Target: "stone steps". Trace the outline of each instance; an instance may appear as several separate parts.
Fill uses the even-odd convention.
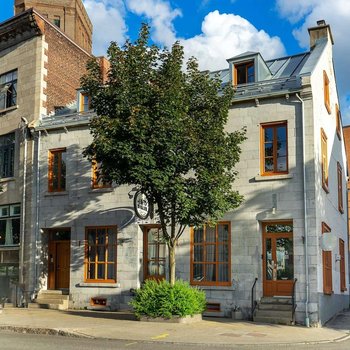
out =
[[[50,309],[63,310],[67,310],[69,306],[69,295],[63,295],[61,290],[48,290],[46,291],[40,291],[36,300],[28,305],[29,308],[41,308]]]

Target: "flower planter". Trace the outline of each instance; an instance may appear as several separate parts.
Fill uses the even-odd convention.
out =
[[[242,311],[240,310],[236,310],[238,311],[232,311],[232,319],[235,320],[242,320],[243,318]]]
[[[199,322],[203,319],[201,314],[195,314],[197,315],[181,317],[177,316],[173,316],[171,319],[160,317],[153,318],[155,317],[141,316],[138,321],[147,322],[153,322],[172,323],[181,323],[185,324]]]

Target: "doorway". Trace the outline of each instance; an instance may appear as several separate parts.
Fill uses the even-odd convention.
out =
[[[48,289],[55,290],[69,291],[70,275],[70,229],[49,229],[49,244],[48,281]]]
[[[264,296],[291,296],[292,292],[294,276],[294,265],[293,242],[293,224],[291,220],[287,222],[275,222],[263,223],[263,290]]]

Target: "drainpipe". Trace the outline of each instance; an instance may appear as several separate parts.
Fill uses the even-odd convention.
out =
[[[306,281],[305,292],[306,296],[305,301],[305,325],[310,328],[309,311],[308,305],[309,303],[309,272],[308,249],[308,232],[307,213],[307,209],[306,186],[306,171],[305,158],[306,160],[305,151],[305,142],[306,144],[305,137],[305,123],[304,106],[304,102],[302,98],[296,93],[297,99],[301,102],[302,114],[302,139],[303,161],[303,183],[304,205],[304,230],[305,230],[304,234],[305,268],[305,283]]]

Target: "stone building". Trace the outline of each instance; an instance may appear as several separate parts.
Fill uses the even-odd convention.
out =
[[[85,71],[85,64],[92,56],[81,48],[47,19],[33,9],[29,9],[0,24],[0,181],[4,191],[0,195],[0,297],[14,298],[11,291],[15,283],[19,282],[22,290],[28,292],[34,289],[35,268],[33,264],[36,251],[37,228],[35,206],[36,200],[35,183],[36,175],[33,171],[33,165],[36,160],[33,150],[33,135],[30,134],[28,126],[45,115],[53,113],[76,99],[76,89],[80,83],[80,77]]]
[[[247,130],[247,139],[243,145],[241,159],[237,167],[239,176],[234,185],[246,199],[241,207],[225,215],[215,228],[187,229],[181,237],[177,251],[177,276],[207,291],[208,314],[226,316],[238,305],[246,318],[253,316],[258,321],[289,323],[294,320],[303,324],[322,324],[338,311],[349,305],[348,246],[346,187],[346,160],[332,57],[333,40],[330,28],[324,21],[319,21],[317,26],[309,29],[311,50],[302,54],[265,61],[259,52],[250,52],[228,59],[228,68],[214,73],[220,75],[223,84],[234,84],[236,90],[226,129],[232,131],[245,126]],[[38,250],[36,266],[40,267],[35,284],[38,289],[61,290],[69,295],[68,306],[76,308],[126,309],[131,296],[130,289],[138,287],[148,277],[162,278],[167,276],[167,260],[165,247],[156,218],[144,218],[134,210],[135,188],[106,183],[98,174],[98,164],[91,164],[82,155],[82,151],[92,140],[87,126],[94,115],[89,109],[88,97],[78,90],[75,103],[55,114],[44,116],[33,125],[32,132],[36,135],[34,153],[39,155],[35,167],[38,192],[36,213]]]

